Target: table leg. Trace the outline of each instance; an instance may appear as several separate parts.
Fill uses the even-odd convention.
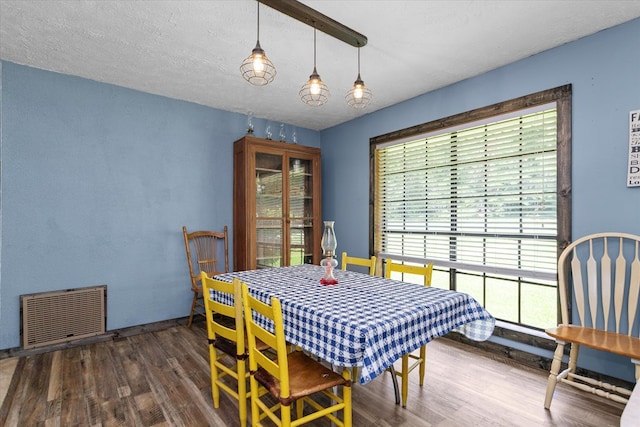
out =
[[[399,389],[396,372],[394,367],[393,364],[389,367],[390,372],[392,376],[393,386],[394,386],[395,400],[396,405],[400,405],[400,394]]]

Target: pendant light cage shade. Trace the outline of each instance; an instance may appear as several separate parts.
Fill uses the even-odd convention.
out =
[[[250,56],[247,57],[243,62],[240,68],[243,78],[253,85],[258,86],[263,86],[273,81],[276,75],[276,71],[275,67],[265,54],[258,41]]]
[[[372,91],[366,87],[360,75],[360,46],[358,46],[358,75],[356,80],[353,86],[347,93],[345,97],[347,104],[351,107],[356,109],[360,109],[364,108],[371,103],[373,96]]]
[[[314,25],[314,66],[312,74],[310,75],[309,79],[299,92],[299,96],[304,103],[311,106],[320,106],[326,103],[330,97],[330,93],[327,85],[322,81],[320,76],[317,72],[316,65],[316,29]]]
[[[303,86],[299,92],[302,101],[306,104],[312,106],[320,106],[326,103],[330,96],[330,92],[326,84],[321,79],[314,66],[314,71],[310,76],[309,81]]]
[[[373,96],[372,91],[364,85],[364,83],[361,79],[359,74],[357,79],[354,83],[354,85],[347,93],[345,97],[347,104],[351,107],[358,109],[362,109],[371,103]]]
[[[263,86],[273,81],[276,75],[276,68],[266,55],[264,50],[261,48],[259,38],[259,7],[260,3],[257,1],[257,40],[256,45],[251,54],[242,62],[240,69],[243,78],[253,85],[258,86]]]

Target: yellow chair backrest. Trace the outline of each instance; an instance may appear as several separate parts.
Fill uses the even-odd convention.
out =
[[[433,269],[433,264],[421,265],[403,264],[394,262],[390,259],[386,259],[385,266],[385,278],[392,278],[392,272],[403,273],[401,280],[406,281],[411,281],[409,280],[404,280],[404,274],[423,276],[423,284],[426,286],[431,286],[431,282]]]
[[[271,305],[266,304],[250,295],[247,285],[242,283],[241,287],[245,313],[250,357],[250,371],[254,372],[261,368],[265,370],[280,382],[280,395],[283,399],[289,396],[289,373],[287,355],[287,344],[285,340],[283,319],[280,301],[276,297],[271,297]],[[271,321],[274,327],[273,333],[258,324],[255,320],[253,315],[254,311]],[[258,339],[276,351],[277,356],[275,360],[267,351],[259,349],[256,344]]]
[[[355,265],[369,268],[369,274],[373,276],[376,275],[376,256],[372,256],[369,258],[361,258],[349,256],[344,251],[342,254],[341,266],[342,270],[347,270],[347,265]]]
[[[208,277],[205,272],[201,272],[200,279],[203,286],[203,294],[206,310],[208,336],[209,340],[214,340],[219,336],[235,343],[237,347],[237,355],[243,355],[245,352],[245,338],[242,299],[240,282],[237,278],[231,283]],[[234,304],[229,305],[214,299],[209,298],[212,291],[222,294],[226,294],[227,298],[233,298]],[[231,326],[228,322],[222,322],[217,318],[212,315],[215,313],[234,320]]]

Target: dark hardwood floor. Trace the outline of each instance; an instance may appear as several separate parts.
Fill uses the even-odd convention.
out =
[[[238,426],[237,404],[222,392],[221,409],[214,409],[211,396],[205,325],[199,321],[191,330],[181,326],[70,348],[0,360],[0,371],[10,372],[2,377],[7,394],[0,408],[0,426]],[[413,372],[407,409],[395,405],[390,374],[386,373],[365,385],[355,385],[353,391],[353,417],[355,426],[399,427],[444,426],[570,426],[590,427],[617,426],[624,406],[559,384],[550,412],[542,408],[548,372],[526,367],[442,337],[427,346],[427,372],[424,386],[420,388]],[[319,420],[312,426],[329,426],[329,421]]]

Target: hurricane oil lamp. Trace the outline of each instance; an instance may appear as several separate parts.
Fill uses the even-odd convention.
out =
[[[337,245],[337,242],[334,230],[334,221],[324,221],[324,230],[321,242],[324,258],[321,260],[320,264],[324,269],[324,274],[320,282],[322,285],[336,285],[338,282],[334,275],[334,269],[337,267],[338,261],[334,258]]]

